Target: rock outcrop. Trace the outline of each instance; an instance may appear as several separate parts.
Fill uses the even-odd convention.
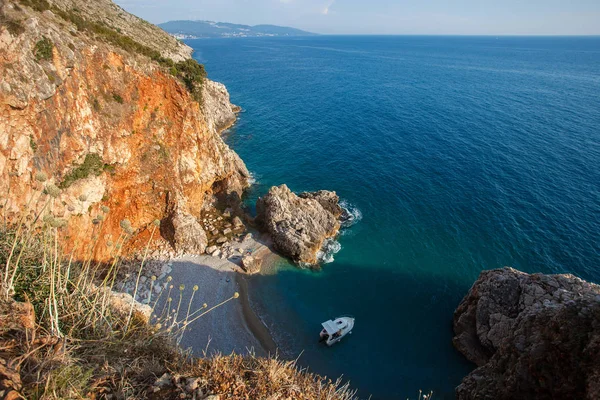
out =
[[[228,128],[236,122],[236,115],[239,110],[239,107],[234,105],[230,102],[230,97],[225,85],[217,82],[207,81],[204,86],[204,111],[205,115],[211,115],[211,119],[208,121],[210,130],[221,131]]]
[[[600,313],[600,286],[586,282],[571,275],[560,275],[526,274],[510,268],[483,271],[454,314],[455,347],[479,367],[462,381],[456,392],[459,399],[600,399]]]
[[[173,242],[176,251],[180,253],[193,254],[199,255],[204,253],[206,249],[208,241],[206,233],[198,221],[194,216],[176,211],[172,217],[173,233],[174,231]]]
[[[79,244],[76,254],[82,254],[95,239],[94,258],[109,259],[122,232],[120,221],[128,219],[135,235],[129,246],[145,247],[155,218],[165,222],[176,209],[184,216],[198,218],[220,196],[238,200],[247,186],[249,174],[242,160],[221,139],[219,130],[236,120],[225,86],[206,80],[202,86],[202,104],[198,103],[183,82],[175,77],[164,61],[160,64],[149,58],[147,49],[153,49],[176,61],[189,57],[191,50],[161,30],[125,12],[109,1],[60,0],[24,2],[9,0],[0,3],[0,48],[0,191],[3,195],[3,215],[10,219],[26,209],[34,215],[43,209],[68,224],[62,230],[69,239],[64,250],[69,253],[74,242]],[[193,245],[184,231],[176,234],[184,249],[205,250],[206,241]],[[51,4],[54,8],[41,12],[26,4]],[[41,193],[50,184],[56,197],[51,198]],[[190,227],[191,219],[187,218],[176,226]],[[206,238],[196,225],[194,237]],[[131,38],[145,47],[139,53]]]
[[[244,271],[249,274],[255,274],[260,272],[261,271],[262,263],[262,259],[249,255],[244,255],[241,261],[241,265]]]
[[[299,196],[295,194],[285,185],[270,188],[268,193],[257,201],[257,222],[260,228],[268,233],[271,237],[276,250],[296,262],[313,266],[318,264],[317,254],[322,247],[326,239],[336,236],[340,228],[339,218],[343,212],[338,204],[339,198],[334,192],[322,191],[311,193],[304,193]]]

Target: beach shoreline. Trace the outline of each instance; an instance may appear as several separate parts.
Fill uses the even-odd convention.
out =
[[[189,255],[169,260],[172,267],[170,274],[174,291],[182,285],[186,288],[181,294],[181,303],[193,310],[199,310],[205,302],[209,308],[230,298],[238,291],[239,297],[217,308],[189,326],[181,339],[181,346],[200,356],[216,352],[224,354],[236,353],[243,354],[253,353],[264,356],[278,354],[277,346],[269,330],[251,306],[249,295],[250,290],[248,276],[241,267],[241,258],[224,259],[207,255],[193,257]],[[264,261],[264,266],[270,269],[278,257],[262,242],[251,237],[239,245],[244,252],[250,252]],[[193,294],[188,289],[194,285],[198,286],[197,293]],[[172,300],[178,301],[177,293],[173,291]]]
[[[258,315],[251,306],[249,298],[249,290],[247,278],[243,273],[236,273],[236,280],[238,284],[240,295],[240,301],[245,324],[259,342],[266,353],[270,355],[276,355],[278,352],[277,346],[269,329],[262,321]]]

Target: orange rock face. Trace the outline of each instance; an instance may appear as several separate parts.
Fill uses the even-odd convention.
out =
[[[236,120],[227,94],[220,85],[206,80],[204,107],[194,101],[183,84],[145,57],[126,53],[76,32],[63,21],[48,12],[26,15],[24,33],[14,34],[0,27],[0,190],[4,217],[13,218],[24,210],[41,217],[49,213],[68,222],[67,227],[62,228],[67,246],[73,246],[78,257],[86,256],[90,244],[94,243],[93,256],[100,260],[109,258],[122,233],[120,221],[127,218],[136,232],[134,243],[142,247],[156,219],[163,221],[161,231],[173,211],[198,217],[202,209],[211,206],[215,193],[239,197],[247,184],[248,173],[242,161],[222,140],[218,131],[219,127]],[[52,42],[52,55],[48,60],[36,57],[35,45],[44,36]],[[56,198],[42,194],[41,190],[52,182],[63,190]],[[101,161],[86,172],[85,158]],[[48,180],[41,184],[39,171],[47,175]]]

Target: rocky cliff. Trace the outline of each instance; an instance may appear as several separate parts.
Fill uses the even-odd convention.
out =
[[[479,367],[466,377],[457,389],[457,399],[600,399],[600,311],[600,286],[588,283],[571,275],[557,275],[527,274],[509,268],[483,272],[459,306],[454,314],[455,346],[469,359]]]
[[[260,228],[265,231],[271,236],[275,248],[283,255],[298,263],[316,266],[319,261],[317,257],[318,253],[323,247],[325,240],[337,235],[341,226],[340,219],[344,213],[339,204],[339,198],[334,192],[326,191],[321,191],[296,195],[285,185],[270,188],[268,193],[257,201],[257,222]]]
[[[231,201],[239,198],[248,183],[248,173],[243,162],[221,139],[218,131],[235,121],[234,109],[224,86],[193,75],[182,75],[182,71],[200,71],[197,64],[184,62],[192,51],[159,29],[127,13],[108,1],[56,0],[25,0],[0,2],[0,190],[4,217],[9,219],[25,208],[34,215],[43,209],[67,224],[64,230],[69,246],[76,246],[80,255],[95,236],[100,240],[94,251],[97,258],[107,258],[125,227],[133,234],[139,247],[147,240],[153,220],[161,220],[161,233],[176,247],[181,240],[180,250],[204,251],[206,236],[196,219],[204,209],[210,208],[218,195]],[[50,189],[56,196],[42,195],[42,188]],[[192,88],[201,94],[195,97]]]

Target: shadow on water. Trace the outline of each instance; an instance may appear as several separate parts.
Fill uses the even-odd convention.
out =
[[[474,367],[452,345],[452,319],[454,310],[470,287],[450,280],[432,279],[426,274],[411,274],[387,270],[371,270],[337,262],[325,266],[322,272],[317,273],[284,267],[275,274],[249,277],[250,298],[254,307],[272,332],[283,356],[287,358],[299,358],[299,364],[317,373],[333,378],[341,376],[350,381],[363,398],[373,394],[373,399],[414,398],[420,389],[424,391],[434,390],[436,399],[454,398],[454,388]],[[321,322],[343,314],[351,314],[357,319],[353,334],[329,349],[317,340]]]

